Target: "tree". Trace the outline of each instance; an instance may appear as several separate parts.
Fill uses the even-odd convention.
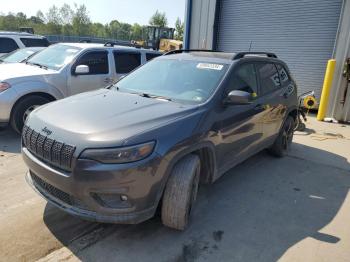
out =
[[[38,10],[36,14],[36,18],[37,17],[44,22],[46,22],[46,20],[45,16],[41,10]]]
[[[64,25],[71,24],[72,24],[75,13],[69,5],[65,3],[59,10],[62,22]]]
[[[175,24],[175,39],[178,40],[183,41],[184,28],[184,24],[179,17],[178,17]]]
[[[144,28],[140,25],[136,23],[132,26],[131,36],[131,40],[142,40],[143,38],[143,32]]]
[[[79,6],[79,7],[75,4],[76,11],[75,12],[73,19],[72,25],[76,34],[79,36],[88,36],[89,34],[90,25],[91,23],[89,15],[85,5],[84,4]]]
[[[149,21],[149,24],[155,26],[162,27],[166,27],[168,25],[168,21],[165,13],[160,12],[157,10],[152,16]]]
[[[50,23],[55,25],[59,25],[63,23],[60,13],[60,12],[59,8],[54,5],[53,6],[49,8],[48,12],[46,14],[46,19],[47,23]]]

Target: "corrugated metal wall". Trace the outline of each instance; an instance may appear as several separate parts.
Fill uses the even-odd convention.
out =
[[[192,15],[191,26],[190,47],[193,48],[208,49],[212,49],[212,42],[213,30],[215,11],[216,0],[199,0],[192,2]]]
[[[343,121],[350,122],[350,84],[347,80],[343,75],[344,70],[344,66],[347,58],[350,58],[350,0],[346,0],[344,3],[338,36],[335,52],[336,65],[331,93],[328,110],[327,117],[333,118],[339,121]]]
[[[223,51],[248,51],[251,41],[252,43],[252,51],[269,51],[274,52],[283,60],[288,64],[299,86],[299,93],[315,89],[318,99],[320,96],[327,60],[331,58],[334,46],[342,4],[342,0],[263,0],[218,0],[220,3],[216,49]]]

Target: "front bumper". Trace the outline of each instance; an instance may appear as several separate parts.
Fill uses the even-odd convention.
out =
[[[10,88],[0,93],[0,124],[2,124],[1,126],[7,125],[7,124],[10,120],[11,111],[13,107],[13,106],[17,100],[17,95],[13,88]]]
[[[49,202],[68,213],[91,221],[107,223],[119,223],[136,224],[151,218],[155,213],[163,188],[163,174],[160,167],[162,161],[157,154],[153,154],[150,159],[135,163],[120,165],[107,165],[88,160],[77,160],[72,172],[68,173],[60,170],[45,163],[38,159],[25,148],[22,148],[23,159],[29,168],[26,179],[31,187]],[[113,196],[112,204],[104,200],[103,196]],[[127,201],[121,201],[120,195],[127,196]]]

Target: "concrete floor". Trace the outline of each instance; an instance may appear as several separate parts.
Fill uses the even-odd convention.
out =
[[[19,153],[19,138],[9,130],[0,132],[0,261],[154,261],[346,261],[350,260],[350,126],[317,122],[311,117],[306,132],[296,133],[291,153],[283,159],[275,159],[263,151],[230,171],[214,184],[200,188],[198,200],[190,227],[184,232],[179,232],[163,227],[158,217],[139,225],[108,225],[86,222],[68,215],[48,204],[27,186],[24,179],[25,167]]]

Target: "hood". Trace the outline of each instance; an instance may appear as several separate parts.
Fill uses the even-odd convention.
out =
[[[28,118],[27,125],[33,129],[40,132],[45,128],[53,133],[49,137],[59,141],[72,144],[78,147],[81,141],[83,147],[106,147],[122,145],[127,139],[185,116],[196,110],[197,106],[182,105],[177,103],[156,99],[141,97],[142,96],[106,89],[100,89],[100,90],[84,93],[77,95],[45,105],[35,110]]]
[[[4,63],[0,65],[0,81],[5,81],[11,83],[13,82],[10,80],[32,76],[41,76],[53,74],[54,71],[50,70],[43,69],[39,67],[25,64],[26,63]]]

